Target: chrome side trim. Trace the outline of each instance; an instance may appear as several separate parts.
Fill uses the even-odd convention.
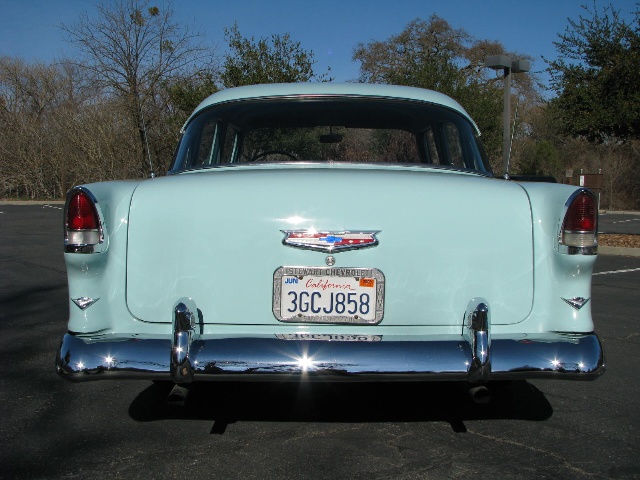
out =
[[[474,383],[482,383],[488,381],[491,376],[491,347],[490,324],[489,310],[486,300],[479,298],[474,298],[469,303],[466,313],[466,330],[465,335],[470,345],[471,353],[471,359],[469,367],[469,382]]]
[[[284,340],[273,337],[228,338],[218,336],[192,341],[188,357],[194,380],[313,380],[322,379],[355,381],[359,380],[380,381],[387,380],[468,381],[472,354],[467,340],[462,335],[440,341],[417,339],[413,341],[346,342],[336,341],[304,341]],[[493,338],[491,342],[491,380],[542,378],[592,380],[604,373],[605,365],[601,344],[595,333],[548,332],[540,335],[511,338]],[[172,339],[147,339],[104,336],[97,341],[65,334],[56,358],[56,371],[67,379],[77,381],[114,378],[170,379]]]

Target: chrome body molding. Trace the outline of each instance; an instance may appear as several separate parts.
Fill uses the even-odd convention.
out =
[[[571,333],[554,332],[526,337],[492,339],[489,357],[475,356],[466,335],[439,341],[418,337],[412,341],[328,341],[285,340],[274,336],[192,338],[188,356],[176,357],[172,352],[176,344],[170,339],[112,338],[106,336],[97,341],[65,334],[56,358],[57,373],[70,380],[79,381],[109,378],[177,379],[186,382],[192,380],[314,380],[318,379],[341,380],[426,380],[479,381],[536,378],[591,380],[604,373],[605,365],[601,344],[595,333]],[[177,377],[171,372],[177,364],[188,369],[192,374]],[[476,326],[483,326],[484,309],[477,305]],[[476,350],[484,344],[482,328],[477,328]]]

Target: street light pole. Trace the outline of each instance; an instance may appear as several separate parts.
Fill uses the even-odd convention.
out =
[[[510,132],[511,112],[511,107],[510,103],[511,97],[511,68],[504,68],[504,95],[503,118],[503,169],[504,175],[508,180],[509,172],[509,167],[511,148],[511,136]]]
[[[505,180],[509,178],[509,166],[511,146],[510,130],[511,108],[510,104],[511,96],[511,73],[521,73],[529,71],[529,62],[525,60],[513,60],[509,57],[504,55],[495,55],[486,57],[484,66],[497,70],[503,69],[504,81],[504,96],[503,119],[503,172]]]

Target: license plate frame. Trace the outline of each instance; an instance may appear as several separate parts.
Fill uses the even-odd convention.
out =
[[[273,313],[278,321],[290,323],[341,324],[354,324],[375,325],[382,321],[384,315],[385,289],[384,291],[385,278],[383,273],[375,268],[347,267],[305,267],[283,266],[275,271],[273,277]],[[314,313],[310,311],[293,313],[289,311],[292,304],[282,297],[287,295],[284,289],[285,281],[293,278],[297,279],[296,290],[307,291],[310,299],[313,292],[320,292],[314,298],[319,300],[321,295],[329,294],[332,290],[326,286],[335,283],[341,285],[351,285],[356,290],[348,290],[358,296],[360,292],[366,292],[371,295],[370,300],[370,310],[364,316],[359,312],[352,314],[346,308],[344,314],[324,314],[324,312]],[[344,289],[339,288],[332,291],[336,294]],[[307,288],[309,280],[313,286]],[[372,279],[375,285],[369,287]],[[363,284],[359,280],[366,280]]]

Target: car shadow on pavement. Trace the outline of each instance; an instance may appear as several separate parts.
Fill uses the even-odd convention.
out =
[[[485,404],[475,404],[459,383],[437,382],[368,383],[300,382],[206,382],[192,384],[186,403],[182,406],[169,405],[167,399],[172,387],[170,382],[155,382],[139,394],[129,407],[129,414],[135,421],[146,422],[171,419],[205,420],[214,422],[211,433],[223,434],[230,424],[245,421],[281,422],[448,422],[455,432],[466,432],[464,420],[493,419],[513,419],[533,421],[542,421],[552,417],[553,409],[543,393],[527,381],[519,381],[490,383],[491,401]]]

